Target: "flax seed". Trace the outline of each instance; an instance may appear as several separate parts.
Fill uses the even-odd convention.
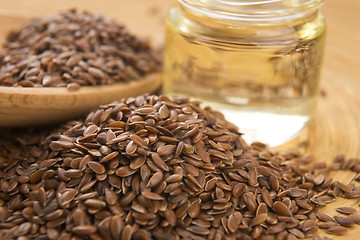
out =
[[[145,198],[153,200],[163,200],[164,198],[158,194],[148,191],[143,191],[142,194]]]
[[[287,216],[291,217],[292,215],[292,214],[289,209],[284,203],[277,201],[275,203],[274,201],[273,207],[274,211],[280,214],[281,215]]]
[[[145,186],[148,188],[152,188],[159,184],[163,179],[163,173],[161,172],[156,172],[149,180],[147,185]]]
[[[88,163],[87,161],[87,164],[91,170],[92,170],[96,173],[98,174],[102,174],[105,173],[106,170],[104,166],[101,164],[97,162],[93,161],[89,161]]]
[[[336,209],[338,212],[349,215],[355,213],[356,213],[356,209],[355,209],[351,207],[340,207]]]
[[[349,230],[345,227],[341,226],[336,226],[332,227],[328,229],[327,229],[326,233],[328,233],[334,235],[345,235],[348,231]]]
[[[90,225],[82,225],[74,227],[72,231],[77,234],[80,235],[89,235],[96,232],[97,230],[98,229],[94,226]]]
[[[345,227],[351,227],[355,224],[354,223],[351,219],[339,216],[334,216],[335,221],[341,225]]]
[[[144,95],[101,106],[84,120],[70,121],[47,136],[39,136],[30,143],[21,138],[19,145],[22,150],[10,150],[8,146],[0,147],[0,154],[12,159],[8,165],[0,166],[1,200],[4,204],[0,208],[0,233],[10,237],[11,232],[26,223],[31,223],[31,229],[25,233],[26,237],[68,238],[88,236],[93,239],[111,239],[130,238],[153,239],[163,238],[176,239],[184,238],[205,239],[294,239],[314,236],[318,226],[333,234],[344,234],[340,224],[350,226],[358,222],[354,210],[347,207],[337,208],[337,212],[351,214],[346,218],[336,217],[336,223],[331,217],[318,212],[319,206],[334,201],[336,195],[351,197],[360,191],[354,184],[339,184],[326,175],[328,170],[323,163],[311,168],[311,158],[301,156],[298,152],[273,150],[258,142],[250,146],[241,139],[241,135],[219,115],[207,108],[202,110],[197,103],[184,99],[172,101],[163,96],[148,96]],[[107,74],[102,68],[81,60],[81,69],[97,68]],[[356,162],[346,167],[352,171]]]

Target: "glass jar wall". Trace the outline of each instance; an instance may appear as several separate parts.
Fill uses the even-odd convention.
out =
[[[251,142],[257,140],[273,145],[281,144],[297,135],[309,120],[314,110],[319,80],[325,37],[325,22],[318,10],[323,0],[265,0],[261,1],[247,0],[178,0],[176,4],[170,11],[166,26],[166,37],[164,63],[164,94],[171,96],[187,96],[200,100],[223,113],[228,120],[239,126],[240,130],[245,133],[245,139]]]

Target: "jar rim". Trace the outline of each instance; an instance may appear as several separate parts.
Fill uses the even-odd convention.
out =
[[[234,21],[251,22],[269,22],[293,20],[301,18],[310,13],[315,11],[322,6],[325,0],[178,0],[179,3],[188,9],[196,13],[202,14],[212,18]]]

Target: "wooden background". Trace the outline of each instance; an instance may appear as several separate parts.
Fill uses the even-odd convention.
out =
[[[316,161],[325,161],[330,163],[336,154],[342,153],[349,157],[360,157],[360,0],[327,0],[322,10],[326,18],[328,30],[324,66],[322,74],[321,90],[323,94],[319,98],[317,109],[313,119],[309,126],[300,137],[282,147],[292,147],[303,141],[308,141],[308,146],[303,150],[316,156]],[[163,39],[163,26],[167,11],[173,0],[76,0],[49,1],[41,0],[0,0],[0,45],[4,39],[3,36],[11,29],[20,27],[31,17],[53,14],[60,10],[72,8],[83,9],[104,14],[125,24],[136,34],[147,38],[157,46],[161,46]],[[339,206],[356,206],[360,212],[358,202],[340,199],[322,210],[330,215],[335,214],[335,208]],[[356,226],[344,237],[331,237],[335,239],[342,239],[355,240],[360,239],[360,226]],[[355,175],[348,172],[334,172],[334,178],[348,184]],[[321,237],[326,235],[320,232]]]

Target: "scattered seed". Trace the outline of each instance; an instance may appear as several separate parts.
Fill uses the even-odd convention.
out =
[[[267,214],[265,213],[261,214],[260,214],[254,217],[251,222],[250,224],[251,226],[255,226],[264,223],[267,218]]]
[[[163,173],[161,172],[156,172],[149,180],[147,185],[145,186],[148,188],[152,188],[159,184],[163,179]]]
[[[352,214],[347,218],[349,219],[355,223],[356,224],[360,224],[360,215],[356,214]]]
[[[335,221],[339,223],[341,225],[347,227],[351,227],[355,224],[354,223],[351,219],[339,216],[334,216]]]
[[[332,227],[328,229],[327,229],[326,233],[334,235],[345,235],[348,231],[349,230],[345,227],[341,226],[335,226],[333,227]]]
[[[142,194],[145,198],[152,200],[163,200],[164,198],[158,194],[148,191],[143,191]]]
[[[280,214],[281,215],[287,216],[291,217],[292,216],[291,212],[287,206],[284,203],[277,201],[275,203],[274,201],[273,207],[274,211]]]
[[[98,229],[94,226],[90,225],[79,225],[81,226],[77,226],[72,229],[72,230],[75,234],[82,235],[89,235],[96,232],[97,230]]]
[[[339,224],[331,221],[329,222],[321,222],[317,223],[317,226],[320,228],[324,229],[328,229],[335,226],[339,226]]]
[[[323,213],[317,213],[317,218],[322,221],[329,222],[334,221],[331,217]]]
[[[104,166],[101,164],[97,162],[93,161],[90,161],[87,163],[90,169],[94,171],[94,172],[98,174],[102,174],[105,173],[106,170]]]
[[[340,207],[336,209],[338,212],[349,215],[355,213],[356,213],[356,209],[355,209],[351,207]]]

